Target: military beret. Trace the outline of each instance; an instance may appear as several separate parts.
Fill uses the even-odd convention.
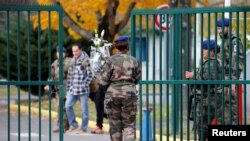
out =
[[[127,36],[122,36],[118,37],[115,41],[115,43],[120,42],[128,42],[129,41],[129,37]]]
[[[220,46],[217,45],[215,41],[216,40],[204,40],[202,44],[202,48],[205,49],[209,49],[207,48],[214,49],[217,47],[217,53],[221,52],[220,51]]]
[[[230,20],[227,18],[225,18],[223,22],[223,19],[219,19],[217,22],[217,26],[220,27],[222,27],[224,21],[224,26],[229,26],[230,24]]]
[[[66,48],[62,47],[63,52],[67,52]],[[57,52],[59,52],[59,46],[57,46]]]
[[[204,40],[202,44],[202,48],[205,49],[209,49],[207,48],[214,49],[216,46],[215,40],[209,40],[211,41],[207,40]]]

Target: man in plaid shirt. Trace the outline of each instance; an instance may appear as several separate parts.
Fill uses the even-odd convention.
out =
[[[92,73],[91,65],[90,64],[89,57],[86,52],[82,51],[82,48],[78,45],[73,45],[72,48],[73,58],[68,70],[67,83],[66,92],[67,90],[67,98],[65,106],[70,126],[70,129],[65,133],[74,133],[79,134],[87,132],[88,124],[88,105],[89,89],[89,85],[92,79],[93,74]],[[82,111],[82,124],[80,128],[78,130],[78,124],[76,120],[75,121],[75,116],[74,112],[73,107],[77,100],[80,100]]]

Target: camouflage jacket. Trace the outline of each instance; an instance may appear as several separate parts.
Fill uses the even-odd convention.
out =
[[[59,80],[59,59],[56,59],[51,65],[51,79],[54,80]],[[70,65],[71,59],[73,58],[66,57],[64,58],[63,59],[63,75],[64,85],[68,84],[67,83],[67,79],[68,69]]]
[[[229,38],[225,38],[224,40],[224,44],[222,42],[221,47],[223,44],[224,46],[223,50],[220,51],[220,55],[219,55],[224,64],[225,72],[225,80],[234,80],[239,79],[239,78],[244,66],[243,57],[244,57],[243,50],[243,45],[239,38],[237,38],[233,33],[231,39]]]
[[[223,79],[221,77],[222,70],[221,72],[221,63],[219,59],[216,60],[214,57],[209,57],[211,58],[207,60],[203,60],[203,62],[197,70],[196,73],[195,79],[198,80],[219,80]],[[221,91],[221,85],[217,84],[209,84],[211,85],[203,84],[199,84],[201,85],[196,85],[196,89],[193,88],[193,93],[199,94],[203,93],[207,94],[208,93],[213,94],[222,92]],[[207,96],[205,95],[204,95],[205,97]]]
[[[113,96],[118,97],[123,97],[129,93],[132,92],[133,94],[136,90],[135,85],[138,84],[138,83],[141,78],[141,67],[138,62],[135,58],[129,55],[125,54],[118,54],[111,56],[109,60],[107,60],[102,69],[101,76],[100,84],[105,86],[109,86],[107,92],[111,92]]]

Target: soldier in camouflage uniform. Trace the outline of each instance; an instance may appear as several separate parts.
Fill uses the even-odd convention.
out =
[[[136,125],[137,101],[138,97],[137,94],[136,85],[141,77],[141,69],[139,64],[136,59],[128,54],[129,48],[129,41],[128,43],[129,38],[126,36],[120,36],[115,42],[114,46],[119,50],[119,54],[113,55],[109,60],[108,59],[103,67],[103,71],[101,75],[101,79],[100,84],[103,86],[109,86],[105,94],[104,107],[105,112],[108,116],[110,128],[109,130],[110,134],[111,141],[122,141],[123,139],[126,141],[135,141]]]
[[[57,58],[51,65],[51,80],[59,80],[59,47],[57,47]],[[63,46],[63,76],[64,84],[66,87],[67,75],[69,66],[71,59],[72,58],[66,57],[66,50]],[[57,86],[55,86],[55,90],[57,103],[58,112],[57,117],[57,126],[54,130],[53,128],[53,132],[59,132],[59,117],[60,113],[59,101],[59,87]],[[69,125],[65,109],[64,107],[63,120],[64,118],[64,129],[65,131],[69,129]],[[45,91],[47,91],[49,90],[49,86],[47,84],[44,88]],[[66,100],[66,96],[64,99],[64,105]]]
[[[233,32],[230,36],[229,24],[230,26],[230,19],[224,18],[224,20],[220,18],[217,22],[217,27],[218,33],[222,41],[221,48],[222,46],[223,51],[221,51],[220,56],[221,59],[224,63],[224,69],[225,67],[224,74],[224,80],[238,80],[243,69],[243,46],[241,41]],[[221,119],[222,124],[238,124],[237,103],[237,97],[236,86],[238,85],[233,84],[231,85],[224,85],[225,89],[224,88],[225,94],[225,107],[224,111],[225,115],[223,119]],[[222,27],[224,26],[224,32],[222,28]]]
[[[203,141],[208,140],[208,126],[211,122],[213,118],[217,118],[222,115],[221,114],[219,110],[221,106],[221,102],[222,96],[221,97],[222,86],[220,85],[209,84],[205,84],[201,85],[196,85],[196,88],[192,88],[192,93],[196,95],[196,127],[199,139]],[[221,61],[214,56],[220,51],[214,40],[205,40],[202,45],[203,53],[203,58],[199,68],[198,68],[195,77],[193,72],[186,71],[185,76],[187,79],[204,80],[221,80]]]

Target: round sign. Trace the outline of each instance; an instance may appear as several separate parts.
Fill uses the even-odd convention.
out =
[[[157,28],[162,30],[165,31],[170,27],[172,20],[172,16],[168,15],[160,14],[156,15],[154,17],[155,24]],[[165,10],[169,8],[170,7],[166,4],[164,4],[159,6],[155,9],[158,9]],[[166,23],[167,21],[167,17],[168,19],[168,23]]]

